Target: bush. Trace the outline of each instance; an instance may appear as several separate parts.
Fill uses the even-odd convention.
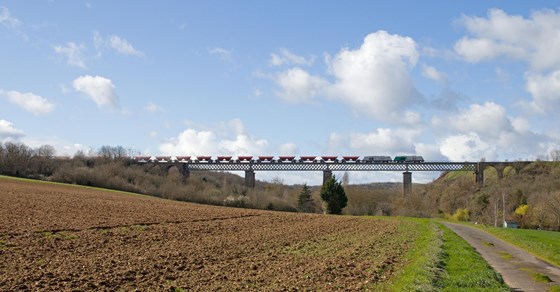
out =
[[[446,219],[454,221],[468,221],[469,219],[469,210],[467,209],[460,208],[456,210],[456,212],[452,215],[446,214]]]

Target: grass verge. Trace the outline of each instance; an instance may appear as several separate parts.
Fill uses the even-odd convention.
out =
[[[406,261],[410,263],[392,280],[375,287],[375,291],[429,291],[434,290],[433,282],[442,271],[439,267],[439,253],[441,249],[442,240],[440,231],[432,220],[422,219],[404,218],[400,220],[411,220],[416,221],[419,234],[412,249],[405,255]]]
[[[511,291],[503,280],[469,244],[445,226],[432,220],[416,219],[403,219],[416,221],[418,225],[419,235],[412,250],[406,255],[409,264],[389,282],[375,288],[376,291],[498,291]]]
[[[555,265],[560,266],[560,232],[537,230],[521,229],[499,228],[476,225],[475,226],[503,240],[521,248]]]
[[[500,275],[492,269],[474,248],[448,228],[439,223],[438,226],[443,232],[443,244],[441,257],[442,261],[441,265],[445,272],[436,282],[436,286],[444,291],[510,291]]]

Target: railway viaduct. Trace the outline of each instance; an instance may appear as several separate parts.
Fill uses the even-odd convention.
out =
[[[400,162],[375,162],[359,160],[356,156],[339,159],[333,156],[325,157],[303,156],[299,159],[292,157],[282,157],[275,159],[269,156],[253,160],[251,156],[241,157],[234,159],[229,156],[225,157],[219,156],[214,159],[208,156],[198,156],[196,160],[191,160],[190,156],[167,156],[135,157],[137,163],[149,163],[158,165],[166,170],[175,166],[184,177],[188,177],[191,171],[245,171],[245,188],[255,188],[256,177],[255,172],[260,171],[323,171],[323,183],[332,177],[332,171],[397,171],[403,173],[403,193],[410,193],[412,186],[412,172],[429,172],[464,171],[473,172],[476,184],[483,185],[484,181],[484,170],[489,167],[494,168],[497,172],[497,176],[499,180],[503,178],[505,167],[513,167],[517,172],[532,161],[504,162],[416,162],[412,163]]]

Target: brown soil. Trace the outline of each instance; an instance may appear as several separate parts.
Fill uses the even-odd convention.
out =
[[[71,186],[40,183],[0,178],[0,290],[173,290],[180,288],[187,290],[347,290],[368,288],[373,283],[387,280],[405,264],[403,257],[416,235],[413,221],[283,213],[199,205],[106,191]]]

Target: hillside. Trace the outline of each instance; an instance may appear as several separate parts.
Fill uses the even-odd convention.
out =
[[[533,228],[555,230],[560,230],[560,168],[560,164],[555,162],[534,162],[522,168],[517,171],[509,166],[504,172],[504,178],[500,181],[498,180],[496,170],[488,168],[484,171],[485,182],[482,187],[474,183],[473,173],[453,172],[442,175],[439,179],[417,190],[413,196],[421,197],[435,203],[427,206],[425,211],[435,216],[444,216],[456,213],[460,209],[468,209],[468,217],[470,221],[492,225],[497,224],[502,226],[502,218],[515,221],[524,228]],[[526,205],[525,210],[519,209],[519,207]]]

